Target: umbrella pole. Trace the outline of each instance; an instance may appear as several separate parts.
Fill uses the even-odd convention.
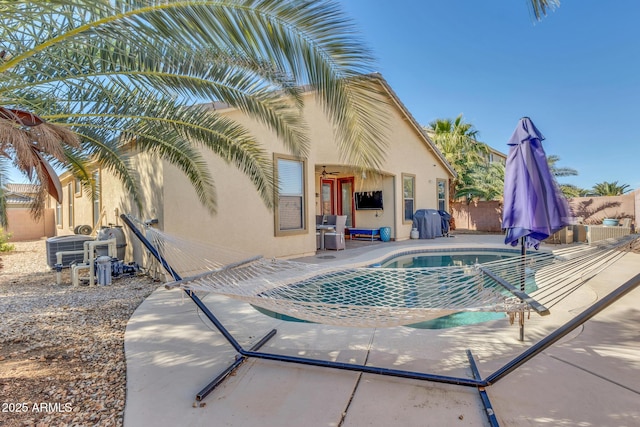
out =
[[[521,237],[521,260],[520,283],[520,287],[522,292],[526,291],[525,290],[525,276],[526,254],[526,250],[525,241],[526,237]],[[524,342],[524,308],[520,312],[519,321],[520,327],[519,340]]]

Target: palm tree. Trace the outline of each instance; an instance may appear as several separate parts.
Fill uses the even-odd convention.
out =
[[[577,170],[572,168],[566,167],[557,167],[556,165],[559,160],[560,162],[560,157],[556,155],[549,155],[547,158],[547,163],[551,172],[553,176],[558,177],[572,176],[576,176],[579,174]]]
[[[618,181],[610,182],[604,182],[595,184],[593,187],[593,191],[596,195],[601,196],[617,196],[622,195],[630,190],[628,184],[619,185]]]
[[[130,153],[145,152],[176,165],[189,178],[201,201],[212,212],[216,212],[214,180],[199,150],[208,149],[245,172],[266,204],[272,207],[274,190],[271,160],[247,128],[218,114],[208,103],[215,101],[237,108],[270,128],[293,155],[306,156],[310,144],[302,118],[301,85],[312,87],[333,124],[344,160],[362,169],[379,168],[386,145],[380,138],[385,122],[370,73],[373,61],[370,53],[354,35],[354,29],[335,2],[311,0],[189,0],[172,2],[164,0],[19,0],[2,3],[0,29],[0,154],[53,194],[56,182],[49,182],[48,162],[71,169],[75,175],[90,183],[91,174],[86,165],[93,161],[118,177],[137,202],[140,194]]]
[[[487,157],[489,150],[487,145],[476,140],[478,132],[473,125],[463,121],[463,116],[459,115],[456,119],[437,119],[429,124],[427,130],[438,148],[457,173],[457,177],[450,181],[449,193],[451,204],[455,198],[467,195],[467,188],[473,185],[473,179],[469,176],[476,167],[487,164]]]
[[[479,198],[485,200],[498,200],[502,199],[504,191],[505,165],[499,162],[494,163],[479,165],[469,172],[469,184],[464,186],[458,190],[458,194],[467,197],[468,203],[474,198]]]
[[[559,188],[563,195],[567,198],[571,198],[580,197],[584,195],[586,191],[586,190],[583,189],[571,184],[558,184]]]
[[[539,20],[546,15],[548,10],[552,10],[560,5],[560,0],[530,0],[530,5],[534,14],[535,18]]]

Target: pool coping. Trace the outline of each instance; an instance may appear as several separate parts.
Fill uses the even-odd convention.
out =
[[[249,427],[266,425],[297,426],[303,418],[307,425],[340,425],[344,427],[367,425],[488,425],[475,391],[444,385],[427,385],[413,380],[380,378],[367,374],[334,371],[312,367],[283,366],[276,362],[254,360],[244,365],[207,399],[204,406],[192,406],[194,393],[234,357],[234,352],[179,292],[159,288],[139,308],[129,322],[125,336],[127,364],[127,402],[125,410],[125,425],[207,426],[214,422],[220,425]],[[544,422],[550,424],[632,425],[640,419],[636,398],[640,392],[640,355],[633,351],[638,342],[621,339],[635,334],[640,315],[640,289],[636,291],[502,381],[486,389],[502,425],[529,426]],[[550,327],[574,316],[576,312],[640,269],[640,255],[631,254],[616,263],[616,267],[596,276],[585,289],[573,295],[558,308],[550,326],[537,317],[528,320],[526,342],[518,342],[515,329],[496,324],[464,326],[451,331],[414,330],[404,327],[370,330],[309,324],[284,324],[246,309],[246,305],[216,296],[205,297],[218,314],[225,317],[233,330],[248,345],[269,328],[278,327],[278,338],[267,345],[273,350],[289,354],[305,354],[337,360],[355,360],[369,364],[421,369],[468,375],[468,369],[459,365],[464,348],[471,348],[478,357],[480,371],[487,372],[545,335]],[[347,264],[363,260],[363,256],[346,254],[333,262]]]

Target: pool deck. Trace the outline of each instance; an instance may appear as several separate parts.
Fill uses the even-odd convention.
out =
[[[194,395],[235,360],[235,351],[182,292],[160,288],[145,300],[130,319],[125,336],[127,368],[127,396],[124,426],[280,426],[352,426],[490,426],[477,389],[466,387],[258,359],[247,360],[202,402],[195,403]],[[250,347],[274,327],[278,332],[260,351],[444,375],[472,378],[465,350],[472,351],[483,379],[603,296],[640,272],[640,253],[626,255],[553,308],[551,316],[540,317],[534,314],[525,323],[525,342],[518,341],[518,328],[506,319],[441,330],[422,330],[410,328],[361,329],[279,321],[261,314],[244,303],[209,294],[203,300],[245,349]],[[640,426],[640,286],[486,390],[500,426]],[[352,265],[378,261],[395,252],[426,248],[505,248],[500,235],[459,235],[455,237],[365,245],[342,252],[326,251],[300,261],[336,265]],[[543,245],[542,250],[555,249],[561,245]]]

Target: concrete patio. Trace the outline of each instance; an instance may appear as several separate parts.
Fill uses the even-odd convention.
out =
[[[195,402],[195,394],[235,360],[235,351],[183,292],[160,287],[138,308],[128,325],[125,338],[127,365],[127,398],[124,425],[189,426],[396,426],[481,426],[490,424],[476,388],[256,359],[246,361],[202,402]],[[211,294],[200,297],[246,349],[275,327],[278,333],[263,346],[260,351],[445,375],[472,378],[465,350],[472,350],[482,377],[486,377],[606,294],[640,272],[640,254],[628,254],[556,306],[549,317],[531,316],[525,327],[525,342],[518,341],[518,328],[506,319],[447,329],[430,330],[401,327],[381,329],[359,329],[280,321],[261,314],[249,305]],[[500,426],[640,426],[640,288],[636,289],[517,370],[486,389]],[[500,235],[459,235],[455,237],[366,245],[340,252],[326,251],[300,261],[341,265],[377,261],[393,253],[425,247],[505,248]],[[542,250],[555,249],[558,245],[546,245]]]

